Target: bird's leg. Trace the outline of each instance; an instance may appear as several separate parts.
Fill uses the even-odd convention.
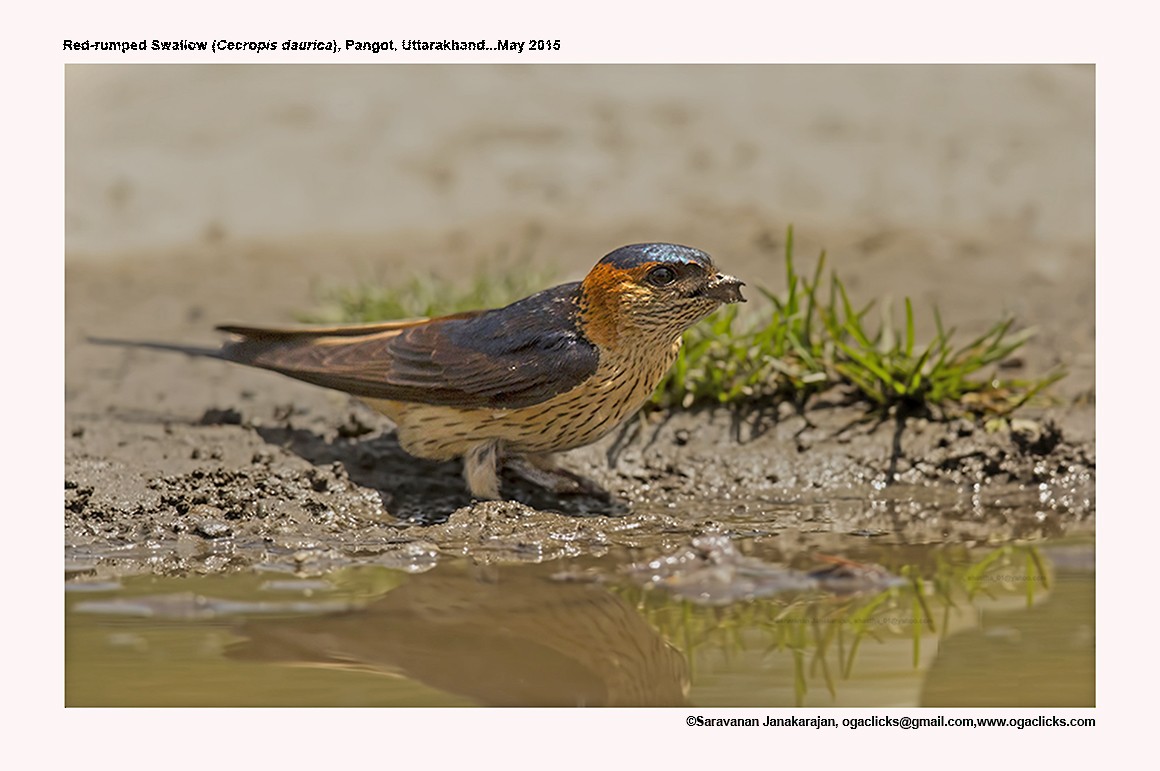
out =
[[[555,494],[586,494],[603,495],[608,493],[593,481],[582,476],[558,467],[553,456],[545,453],[505,458],[505,465],[519,476],[527,481],[547,489]]]
[[[499,440],[492,439],[473,446],[464,456],[464,476],[472,495],[477,498],[495,500],[500,498],[497,467]]]

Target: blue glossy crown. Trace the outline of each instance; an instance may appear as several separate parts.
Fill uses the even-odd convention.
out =
[[[665,243],[644,243],[625,246],[615,250],[601,259],[600,263],[620,269],[629,269],[649,263],[660,262],[683,263],[696,263],[707,269],[713,264],[709,255],[697,249],[681,245]]]

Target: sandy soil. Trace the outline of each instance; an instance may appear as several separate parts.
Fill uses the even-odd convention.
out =
[[[356,558],[419,565],[441,553],[467,553],[478,559],[541,559],[720,530],[749,534],[802,533],[803,549],[847,532],[887,533],[899,539],[990,539],[1055,534],[1091,524],[1094,510],[1094,72],[1087,67],[524,67],[70,66],[67,70],[65,521],[69,569],[113,572],[219,570],[264,563],[324,565]],[[699,246],[744,280],[780,291],[782,234],[792,222],[804,269],[822,248],[859,298],[911,296],[920,310],[938,302],[945,320],[969,336],[1007,313],[1039,333],[1022,358],[1027,375],[1067,366],[1054,407],[1006,433],[922,420],[863,421],[859,409],[823,402],[800,414],[787,407],[760,414],[699,413],[654,416],[593,447],[566,455],[566,465],[604,484],[612,497],[557,500],[508,478],[507,488],[520,503],[470,505],[455,465],[414,461],[397,448],[388,422],[343,395],[224,363],[86,344],[86,335],[214,344],[213,324],[228,321],[284,321],[318,304],[319,290],[360,280],[390,281],[431,270],[452,277],[533,260],[565,279],[581,276],[601,255],[624,243],[661,239]]]

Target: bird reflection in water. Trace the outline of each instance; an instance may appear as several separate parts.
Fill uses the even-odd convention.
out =
[[[333,615],[246,622],[241,631],[249,639],[232,647],[226,654],[235,659],[347,668],[409,678],[443,691],[464,696],[488,706],[672,706],[685,704],[690,678],[685,657],[667,642],[625,601],[596,584],[558,582],[517,569],[489,569],[486,577],[448,570],[416,577],[363,608]]]

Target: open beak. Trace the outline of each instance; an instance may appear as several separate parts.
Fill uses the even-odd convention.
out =
[[[725,303],[746,302],[740,291],[744,283],[735,277],[723,274],[718,274],[704,290],[704,294]]]

